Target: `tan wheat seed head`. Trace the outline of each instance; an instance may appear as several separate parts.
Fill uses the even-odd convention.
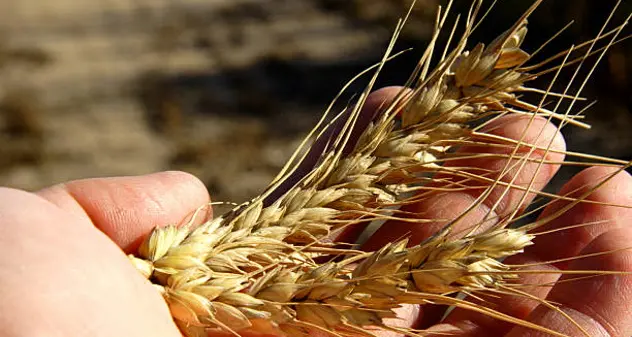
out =
[[[186,336],[206,336],[215,330],[239,336],[247,332],[304,337],[315,331],[333,336],[373,336],[377,328],[407,335],[424,335],[424,331],[396,327],[394,310],[405,304],[421,305],[440,304],[475,311],[497,319],[558,336],[566,335],[506,314],[485,305],[485,296],[510,295],[537,301],[555,310],[557,305],[524,292],[526,286],[550,286],[520,284],[520,274],[546,272],[530,266],[504,264],[502,259],[522,252],[536,236],[548,234],[537,230],[579,203],[591,203],[587,196],[615,174],[610,175],[580,195],[558,195],[537,190],[535,178],[525,182],[506,178],[534,163],[538,170],[547,165],[602,165],[625,169],[629,163],[557,149],[550,141],[505,138],[483,130],[486,125],[509,113],[558,121],[559,125],[587,126],[573,108],[588,77],[578,79],[580,90],[555,93],[550,91],[561,69],[574,67],[576,76],[583,66],[593,69],[611,44],[616,43],[626,22],[608,29],[609,20],[596,38],[572,47],[537,64],[529,64],[534,53],[520,48],[527,34],[526,19],[542,1],[536,1],[514,25],[486,46],[480,42],[468,51],[468,39],[483,15],[483,1],[474,1],[466,16],[458,16],[452,29],[445,27],[452,3],[438,10],[433,37],[405,88],[371,116],[363,107],[384,64],[394,58],[391,51],[405,21],[399,22],[383,60],[364,73],[374,73],[355,104],[329,119],[331,107],[268,189],[259,196],[221,216],[194,227],[190,225],[156,228],[130,260],[162,293],[178,326]],[[352,227],[383,220],[432,225],[442,220],[442,228],[433,236],[413,246],[404,238],[369,253],[331,240],[334,235]],[[434,219],[405,211],[405,206],[426,200],[439,192],[482,190],[468,208],[454,219]],[[508,213],[497,215],[498,203],[492,205],[482,220],[466,228],[459,226],[490,194],[500,192],[501,196],[518,195],[518,201]],[[557,211],[520,227],[515,226],[533,197],[550,199],[538,209],[561,200],[567,203]],[[503,159],[507,163],[496,171],[483,172],[452,164],[468,158]],[[509,154],[456,152],[466,146],[510,149]],[[551,75],[549,88],[531,88],[526,85],[536,77]],[[564,271],[579,277],[617,273],[616,271]],[[550,161],[551,153],[584,158],[582,163],[570,160]],[[434,50],[442,32],[450,37],[444,50]],[[541,96],[534,103],[521,100],[523,92]],[[560,103],[566,101],[571,106],[561,112]],[[589,57],[598,60],[588,66]],[[588,335],[578,322],[577,329]]]

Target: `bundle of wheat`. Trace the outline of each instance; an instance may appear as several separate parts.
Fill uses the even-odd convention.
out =
[[[520,47],[527,34],[527,18],[542,1],[536,1],[511,28],[487,45],[478,44],[470,51],[465,50],[471,33],[477,28],[483,1],[474,1],[465,19],[462,36],[455,38],[460,16],[448,32],[448,43],[434,62],[435,47],[449,15],[451,4],[438,11],[432,40],[405,87],[383,101],[379,93],[368,99],[377,77],[386,62],[392,60],[391,51],[405,20],[400,21],[384,58],[373,69],[375,73],[355,104],[329,120],[324,116],[265,193],[223,215],[197,226],[170,226],[155,229],[131,260],[163,295],[177,323],[185,336],[205,336],[216,331],[233,334],[261,333],[272,335],[305,336],[314,331],[335,336],[374,336],[378,330],[407,335],[425,335],[428,331],[399,326],[396,312],[401,306],[438,304],[471,311],[551,335],[566,336],[567,332],[553,330],[514,314],[497,310],[490,304],[494,297],[530,300],[568,319],[581,334],[591,334],[551,300],[538,295],[551,287],[551,283],[526,284],[524,276],[554,274],[544,265],[586,257],[581,255],[535,264],[512,264],[507,258],[521,253],[537,236],[599,223],[568,224],[566,228],[545,227],[579,204],[605,205],[591,199],[590,195],[628,166],[627,162],[566,151],[558,129],[567,125],[586,127],[573,107],[582,98],[578,95],[589,76],[584,77],[577,92],[570,93],[570,83],[562,94],[550,91],[561,70],[573,66],[577,75],[590,56],[596,58],[593,68],[612,44],[617,42],[625,23],[608,30],[609,18],[598,36],[534,65],[526,65],[539,50],[529,53]],[[543,192],[542,170],[553,173],[562,165],[590,166],[595,164],[611,167],[608,174],[591,186],[561,194]],[[388,227],[422,228],[423,238],[403,238],[369,251],[342,244],[343,238],[372,222],[385,220]],[[441,218],[430,210],[420,211],[415,205],[440,201],[442,196],[458,193],[469,197],[466,206],[453,209],[454,214]],[[613,275],[625,277],[623,271],[555,269],[555,278],[562,274],[578,277]],[[529,212],[545,209],[539,219],[518,227],[513,225],[526,218],[525,211],[535,198],[549,200]],[[524,130],[511,137],[496,132],[499,124],[518,118]],[[548,74],[552,77],[548,88],[538,89],[526,86],[532,79]],[[520,98],[524,93],[539,94],[537,101],[529,103]],[[556,101],[552,109],[543,107],[548,100]],[[565,158],[583,157],[582,163]],[[474,162],[495,163],[477,167]],[[605,251],[593,255],[621,253]],[[569,103],[562,113],[561,102]],[[560,127],[551,129],[553,119]]]

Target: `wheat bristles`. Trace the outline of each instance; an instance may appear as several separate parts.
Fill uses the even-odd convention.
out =
[[[289,166],[261,196],[195,228],[170,226],[155,229],[131,259],[139,271],[160,289],[176,322],[186,336],[206,336],[216,330],[238,335],[250,331],[289,336],[308,336],[312,330],[326,331],[335,336],[373,336],[372,327],[420,336],[423,331],[403,330],[385,323],[402,304],[445,304],[480,312],[492,317],[559,336],[563,334],[452,296],[458,293],[479,294],[499,292],[518,294],[520,266],[505,265],[499,260],[521,253],[536,237],[528,232],[546,223],[542,221],[511,229],[530,193],[580,203],[586,197],[574,198],[536,191],[533,180],[525,184],[500,179],[510,170],[521,170],[529,161],[544,165],[565,164],[530,157],[536,151],[556,153],[552,146],[499,138],[481,131],[484,121],[512,112],[560,120],[561,124],[585,125],[576,116],[542,108],[545,97],[576,102],[581,97],[566,92],[557,94],[525,85],[537,76],[577,63],[582,64],[586,57],[595,53],[594,43],[607,38],[614,42],[625,24],[598,36],[583,55],[574,57],[575,46],[556,58],[563,58],[562,65],[531,74],[526,72],[540,69],[524,66],[532,56],[520,47],[527,36],[526,18],[542,1],[537,1],[514,26],[487,45],[479,43],[470,51],[465,50],[469,35],[476,26],[482,2],[477,0],[469,12],[463,35],[449,53],[447,46],[434,71],[428,71],[436,40],[446,21],[450,6],[438,16],[433,40],[405,89],[374,116],[362,115],[363,104],[401,29],[399,24],[386,56],[377,66],[376,74],[356,104],[334,118],[331,123],[315,129],[310,135],[316,135],[312,149],[321,149]],[[408,214],[397,207],[417,202],[441,189],[451,191],[472,189],[467,182],[491,184],[460,217],[447,222],[443,229],[423,242],[409,247],[406,239],[391,243],[372,253],[342,248],[327,239],[351,225],[386,219],[421,223],[438,221]],[[514,150],[507,158],[507,165],[498,172],[474,172],[466,168],[444,166],[448,161],[468,158],[468,153],[454,154],[453,149],[473,143],[491,148],[503,146]],[[499,203],[491,206],[488,215],[476,226],[457,231],[459,221],[499,187],[504,188],[503,195],[512,191],[524,192],[518,206],[506,216],[492,217]],[[539,93],[543,100],[537,104],[521,101],[522,92]],[[301,173],[300,168],[310,157],[318,160],[308,172]],[[609,165],[621,165],[617,161],[594,157]],[[301,175],[289,188],[282,184],[295,178],[297,172]],[[300,158],[301,149],[293,158]]]

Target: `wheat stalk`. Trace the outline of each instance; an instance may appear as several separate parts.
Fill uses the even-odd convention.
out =
[[[580,94],[554,93],[525,86],[538,75],[556,74],[563,68],[576,64],[580,67],[588,56],[601,56],[618,37],[625,23],[583,44],[571,48],[535,66],[525,66],[532,56],[520,47],[527,34],[526,19],[542,1],[536,1],[516,24],[488,45],[478,44],[470,51],[466,51],[469,36],[476,27],[483,2],[475,1],[466,17],[463,35],[452,47],[449,42],[433,70],[429,71],[439,34],[443,31],[452,3],[438,13],[433,38],[404,90],[372,116],[363,108],[383,65],[390,60],[393,46],[405,20],[399,23],[386,53],[357,103],[325,123],[325,116],[263,195],[195,228],[191,226],[156,228],[131,259],[141,272],[156,285],[169,305],[174,319],[186,336],[205,336],[214,329],[238,335],[250,331],[292,336],[305,336],[316,329],[337,336],[373,335],[371,327],[416,335],[424,332],[398,328],[386,322],[402,304],[444,304],[481,312],[492,317],[560,336],[565,335],[451,295],[458,293],[500,293],[526,296],[515,281],[522,267],[503,264],[500,259],[520,253],[535,237],[531,232],[585,199],[589,193],[579,197],[560,196],[536,191],[533,180],[525,184],[501,179],[511,170],[520,170],[530,161],[545,165],[547,159],[533,160],[534,151],[555,152],[550,143],[547,147],[499,137],[481,131],[486,121],[512,112],[559,120],[562,125],[587,126],[569,110],[558,113],[559,101],[568,100],[573,106]],[[467,182],[478,182],[489,185],[467,210],[426,241],[408,248],[405,239],[370,253],[338,246],[327,239],[351,226],[384,219],[427,224],[438,220],[411,216],[397,207],[418,202],[438,191],[469,189]],[[471,144],[512,148],[512,154],[494,156],[507,159],[507,165],[497,172],[476,172],[465,167],[450,167],[442,164],[467,158],[466,154],[452,152],[455,147]],[[474,227],[457,230],[457,223],[500,186],[505,194],[515,189],[524,193],[517,207],[505,217],[494,217],[492,212]],[[548,217],[515,230],[510,228],[532,194],[570,201],[570,205]],[[541,102],[534,104],[519,99],[522,92],[541,93]],[[558,98],[556,108],[548,110],[543,107],[546,98]],[[628,163],[594,157],[604,164],[624,166]],[[598,48],[595,43],[606,40],[607,46]],[[449,34],[451,41],[459,20]],[[337,255],[335,262],[322,259]],[[562,63],[544,68],[558,59]]]

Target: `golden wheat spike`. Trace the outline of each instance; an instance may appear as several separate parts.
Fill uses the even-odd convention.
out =
[[[196,228],[188,226],[156,228],[130,260],[161,291],[177,324],[186,336],[206,336],[214,331],[238,335],[251,332],[304,337],[315,331],[333,336],[374,336],[375,329],[416,336],[429,332],[393,325],[396,310],[403,305],[443,304],[555,336],[568,335],[488,306],[487,298],[506,296],[532,300],[566,318],[582,335],[591,336],[588,330],[551,302],[531,294],[525,286],[549,286],[520,284],[522,274],[547,273],[534,265],[502,263],[503,259],[521,254],[536,238],[556,231],[540,229],[581,203],[599,204],[589,199],[590,194],[616,176],[616,171],[577,195],[560,195],[542,192],[536,179],[543,167],[566,165],[603,165],[625,169],[629,163],[567,151],[554,142],[560,130],[547,135],[544,129],[533,139],[528,139],[526,128],[518,139],[500,136],[487,128],[510,114],[529,118],[527,126],[555,119],[562,125],[586,126],[572,109],[590,75],[582,79],[578,92],[570,93],[570,86],[590,57],[596,57],[591,73],[612,44],[616,43],[627,21],[608,31],[609,17],[596,38],[570,48],[537,65],[529,66],[532,54],[520,48],[527,35],[527,18],[543,1],[536,1],[513,26],[486,45],[481,42],[467,51],[469,37],[479,24],[484,2],[474,0],[461,29],[458,18],[449,33],[447,46],[451,46],[457,31],[463,31],[450,50],[446,47],[431,71],[434,51],[453,2],[438,10],[433,37],[405,86],[375,113],[363,108],[384,65],[393,59],[393,47],[406,20],[399,21],[383,59],[368,71],[375,71],[355,104],[328,120],[333,103],[274,181],[260,196]],[[330,242],[332,234],[348,227],[383,220],[418,226],[442,225],[440,229],[418,244],[402,239],[367,252]],[[410,211],[410,207],[447,192],[474,192],[471,204],[453,218],[437,219]],[[563,201],[567,204],[525,226],[512,228],[534,197],[551,199],[547,206]],[[563,93],[551,92],[561,70],[573,66],[576,72]],[[490,170],[458,165],[469,160],[502,160],[502,167]],[[529,88],[526,83],[548,73],[554,74],[546,88]],[[623,271],[563,271],[567,275],[623,275]],[[494,196],[483,217],[474,224],[467,224],[469,217]],[[526,167],[536,168],[526,183],[517,180]],[[541,95],[537,102],[527,102],[520,96],[525,91]],[[563,155],[582,157],[592,163],[565,161]],[[517,199],[506,211],[500,211],[508,195]],[[565,112],[558,111],[562,101],[571,102]],[[551,108],[544,108],[549,99],[558,100]],[[467,151],[468,145],[490,151]],[[606,41],[607,47],[596,47],[599,41]],[[567,260],[559,259],[544,263],[560,263]],[[544,68],[558,59],[562,63]],[[606,204],[615,208],[632,206]]]

